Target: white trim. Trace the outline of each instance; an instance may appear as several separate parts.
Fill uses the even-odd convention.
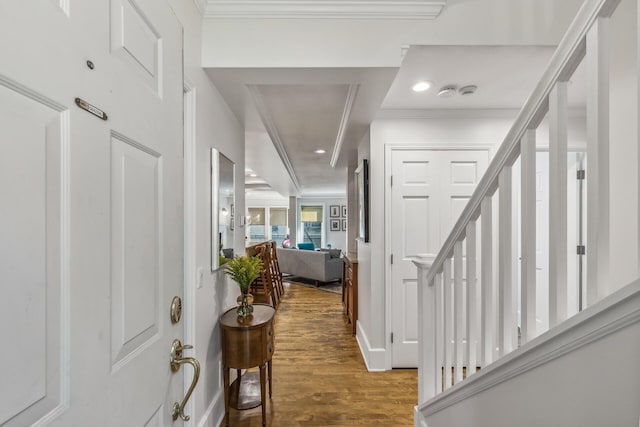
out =
[[[341,119],[330,163],[331,167],[335,169],[342,148],[352,109],[354,103],[359,89],[359,84],[350,84]]]
[[[205,0],[205,18],[281,19],[283,18],[310,19],[395,19],[427,20],[438,18],[447,0],[371,0],[367,1],[359,0],[308,0],[303,2],[286,0]]]
[[[285,147],[280,137],[278,130],[268,109],[265,104],[257,85],[247,85],[247,88],[253,98],[257,111],[274,146],[282,162],[297,193],[301,193],[301,186]]]
[[[193,84],[185,79],[183,87],[183,115],[184,119],[183,126],[184,198],[184,283],[183,287],[184,343],[195,343],[196,333],[195,328],[197,316],[196,292],[197,282],[197,238],[196,167],[196,112],[197,104],[196,99],[197,93]],[[183,390],[186,396],[190,384],[192,373],[184,369],[183,376]],[[189,414],[194,413],[195,401],[191,398],[184,411]],[[195,420],[185,421],[185,426],[192,426]]]
[[[414,427],[428,427],[427,423],[422,414],[419,410],[419,406],[417,405],[415,406],[414,407]]]
[[[515,119],[520,111],[519,109],[382,109],[377,112],[374,120],[397,119],[447,119],[462,118],[466,119],[477,118],[504,118]]]
[[[586,345],[604,338],[635,323],[640,322],[640,278],[630,284],[593,305],[514,351],[496,362],[486,367],[468,379],[426,402],[421,403],[418,408],[423,417],[432,415],[462,401],[561,357]]]
[[[193,2],[195,5],[201,16],[204,16],[206,12],[206,0],[193,0]]]
[[[298,199],[347,199],[347,195],[345,194],[330,193],[328,194],[317,194],[305,195],[297,196]]]
[[[70,0],[59,0],[58,5],[65,15],[68,17],[70,16]]]
[[[386,348],[372,348],[359,320],[356,320],[356,339],[358,344],[366,366],[369,372],[382,372],[388,370],[386,367]]]
[[[388,142],[384,144],[384,192],[383,196],[384,204],[384,241],[387,242],[384,246],[384,266],[383,264],[385,283],[384,289],[385,301],[385,348],[387,350],[387,359],[385,365],[387,370],[393,369],[392,353],[390,337],[392,326],[392,306],[391,283],[392,281],[390,263],[391,251],[390,241],[391,242],[392,225],[391,218],[391,184],[390,180],[391,172],[391,158],[392,152],[398,150],[456,151],[487,151],[490,159],[495,145],[496,144],[488,142],[483,142],[478,144],[460,143],[448,143],[430,142],[414,143]],[[429,280],[433,280],[432,276]]]
[[[514,119],[519,115],[520,109],[500,108],[494,108],[480,109],[476,108],[474,109],[382,109],[377,112],[374,120],[401,119],[474,119],[501,118]],[[567,108],[567,114],[569,118],[586,118],[586,108]]]
[[[214,396],[211,402],[204,413],[202,417],[197,425],[198,427],[213,426],[221,426],[224,419],[224,409],[220,410],[220,406],[224,405],[222,389],[219,389]]]

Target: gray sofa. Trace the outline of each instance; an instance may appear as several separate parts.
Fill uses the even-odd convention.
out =
[[[289,274],[317,281],[315,282],[317,287],[319,282],[328,282],[341,279],[342,271],[342,262],[339,249],[332,250],[316,251],[304,250],[281,248],[277,248],[278,264],[282,273]]]

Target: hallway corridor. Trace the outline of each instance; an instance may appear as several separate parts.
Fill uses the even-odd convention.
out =
[[[267,425],[274,427],[305,426],[383,426],[396,427],[413,425],[413,407],[417,402],[417,370],[398,370],[371,373],[367,372],[355,338],[343,318],[340,295],[286,283],[286,294],[275,317],[275,351],[273,359],[273,398],[267,401]],[[261,408],[239,411],[230,409],[230,426],[261,426]]]

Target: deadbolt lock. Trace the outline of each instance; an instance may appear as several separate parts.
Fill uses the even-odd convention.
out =
[[[182,302],[180,297],[178,296],[174,296],[171,303],[170,312],[170,316],[172,324],[175,324],[179,322],[181,318],[182,308]]]

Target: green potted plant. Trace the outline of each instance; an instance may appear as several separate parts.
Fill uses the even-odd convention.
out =
[[[250,285],[260,274],[262,266],[261,260],[257,257],[236,256],[224,264],[225,273],[239,285],[241,291],[241,295],[238,299],[239,305],[237,309],[238,317],[243,319],[254,311],[251,304],[253,299],[249,292]]]

